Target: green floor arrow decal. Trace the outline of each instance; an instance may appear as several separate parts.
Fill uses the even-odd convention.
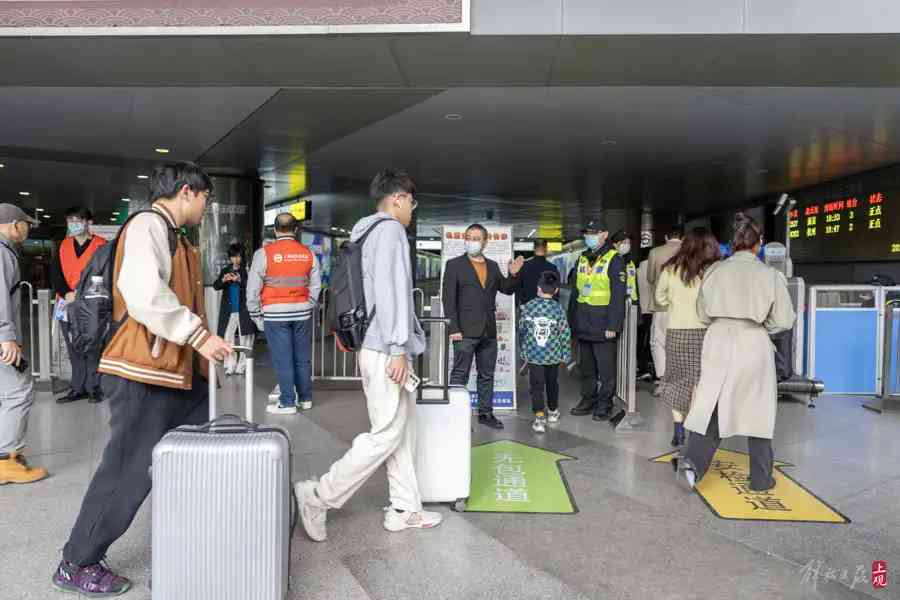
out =
[[[575,514],[577,510],[559,463],[563,460],[574,460],[574,457],[508,440],[502,440],[477,446],[472,449],[472,482],[466,512],[542,513],[557,514]]]

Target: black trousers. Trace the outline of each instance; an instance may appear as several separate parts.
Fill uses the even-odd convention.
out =
[[[150,469],[153,448],[167,431],[183,424],[202,424],[208,420],[208,389],[206,380],[195,373],[193,377],[193,390],[182,391],[147,385],[108,375],[102,377],[103,392],[109,401],[111,433],[100,464],[85,495],[80,512],[63,552],[64,559],[79,566],[94,564],[104,558],[108,548],[126,532],[151,489]]]
[[[497,341],[495,337],[486,337],[474,338],[466,337],[459,341],[454,343],[454,361],[450,377],[450,385],[467,385],[473,359],[475,360],[477,376],[478,409],[479,415],[493,414],[493,393],[495,368],[498,351]]]
[[[65,341],[72,370],[71,391],[77,394],[87,394],[96,395],[100,390],[100,376],[97,372],[99,365],[100,357],[98,353],[83,354],[76,351],[71,345],[69,339],[69,323],[60,320],[61,329]]]
[[[579,340],[579,361],[581,380],[581,394],[583,399],[590,399],[594,406],[594,414],[605,414],[613,408],[613,397],[616,391],[617,369],[617,343],[615,339],[605,342],[595,342]],[[598,379],[600,384],[598,390]]]
[[[553,411],[558,410],[559,404],[559,389],[558,378],[559,364],[554,364],[547,365],[529,364],[529,385],[533,411],[536,412],[545,410],[545,399],[544,395],[546,389],[546,408]]]
[[[652,330],[652,314],[647,314],[640,317],[637,329],[637,365],[639,373],[647,373],[656,374],[653,368],[651,347],[650,343]]]
[[[720,444],[717,409],[714,409],[705,434],[690,432],[685,455],[695,467],[698,481],[706,474],[716,451]],[[773,468],[773,453],[771,439],[748,437],[749,460],[750,470],[750,488],[756,490],[762,490],[770,488],[775,483],[772,476]]]

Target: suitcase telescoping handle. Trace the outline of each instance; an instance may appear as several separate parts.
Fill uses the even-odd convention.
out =
[[[243,346],[234,346],[234,352],[245,355],[246,361],[245,384],[245,420],[249,423],[253,423],[253,402],[254,380],[254,353],[252,348]],[[217,363],[210,361],[208,382],[209,384],[209,419],[211,423],[217,419],[217,379],[216,375]]]
[[[449,329],[450,319],[443,317],[418,317],[421,324],[442,324],[441,344],[440,349],[442,357],[442,372],[439,385],[423,379],[417,391],[417,404],[449,404],[449,393],[448,389],[449,371]],[[422,391],[424,389],[439,389],[443,392],[440,398],[424,398]],[[420,378],[424,372],[424,352],[417,357],[417,368]]]

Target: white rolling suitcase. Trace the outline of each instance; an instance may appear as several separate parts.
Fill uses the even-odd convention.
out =
[[[209,382],[210,423],[200,426],[182,426],[166,434],[154,449],[152,464],[152,600],[283,600],[288,592],[291,529],[294,507],[291,485],[290,442],[287,432],[280,427],[253,424],[253,359],[251,350],[241,348],[247,355],[246,390],[246,421],[230,414],[216,419],[216,386],[215,367],[211,364]]]
[[[443,370],[439,385],[423,381],[418,390],[416,417],[417,444],[416,455],[416,475],[423,502],[453,503],[454,510],[464,511],[470,493],[471,471],[471,424],[472,415],[470,393],[465,387],[448,387],[448,355],[446,325],[444,329],[441,366]],[[447,323],[448,319],[427,317],[419,320],[424,323]],[[421,375],[423,361],[420,355],[418,371]]]

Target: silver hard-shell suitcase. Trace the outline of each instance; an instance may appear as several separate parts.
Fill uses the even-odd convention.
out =
[[[209,389],[210,422],[201,426],[182,426],[166,434],[154,449],[152,464],[152,600],[284,600],[288,589],[293,502],[290,480],[290,442],[287,432],[278,427],[253,424],[253,356],[250,348],[237,348],[247,355],[246,386],[246,421],[230,414],[216,419],[216,386],[215,365],[210,366]]]

